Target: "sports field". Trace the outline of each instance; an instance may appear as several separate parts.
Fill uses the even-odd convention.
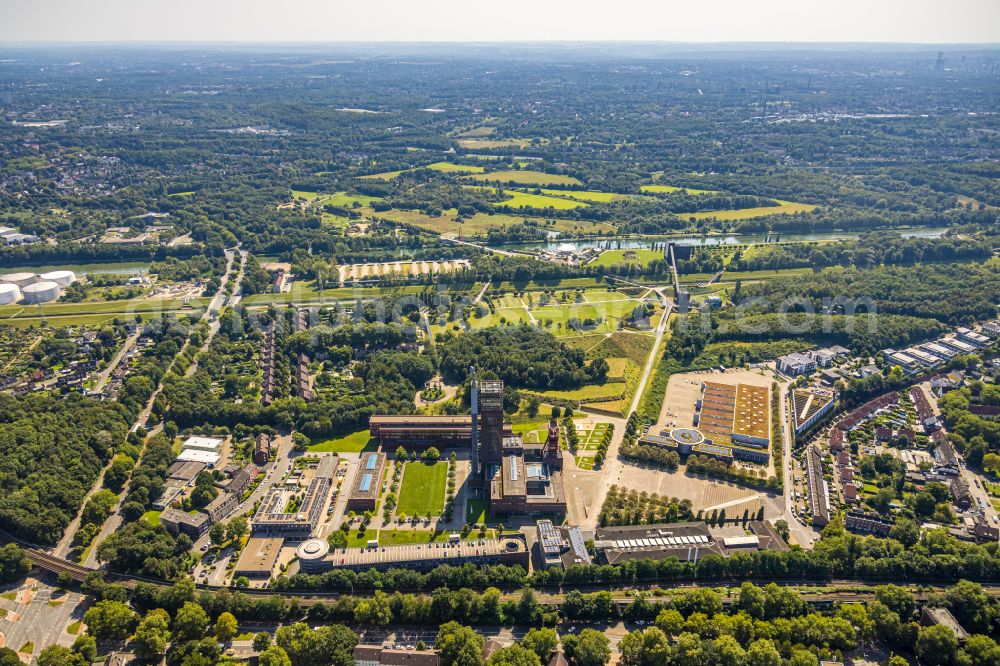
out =
[[[443,512],[447,475],[448,463],[442,461],[432,464],[427,464],[419,461],[406,463],[404,470],[398,505],[396,511],[411,516],[439,515]]]
[[[480,126],[461,131],[457,131],[449,134],[462,139],[470,139],[488,137],[495,133],[497,127],[489,126]]]
[[[51,303],[39,305],[14,305],[0,306],[0,323],[21,328],[40,325],[43,321],[52,326],[66,326],[98,324],[110,321],[116,318],[122,320],[133,319],[148,320],[170,312],[179,316],[190,314],[200,316],[209,299],[190,299],[187,304],[178,299],[141,299],[72,303]]]
[[[474,328],[482,328],[503,323],[527,323],[538,326],[558,336],[584,336],[594,340],[591,346],[596,346],[600,341],[594,334],[616,333],[623,324],[628,327],[634,327],[634,313],[645,301],[626,294],[599,288],[584,291],[579,303],[571,293],[565,303],[558,293],[544,306],[541,295],[529,291],[520,296],[510,293],[490,298],[492,313],[479,317],[472,317],[468,324]],[[652,318],[658,317],[660,306],[656,305]],[[519,285],[519,289],[530,289],[539,287]],[[502,288],[510,288],[505,284]]]
[[[358,176],[362,179],[375,180],[391,180],[396,178],[406,170],[396,170],[394,171],[383,172]]]
[[[502,170],[468,176],[464,178],[484,182],[492,182],[513,183],[527,185],[582,185],[582,181],[570,176],[555,174],[550,174],[538,171],[526,170]]]

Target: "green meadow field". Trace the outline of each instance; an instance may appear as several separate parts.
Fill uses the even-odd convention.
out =
[[[633,264],[645,266],[658,259],[663,259],[663,253],[659,251],[644,249],[630,249],[626,250],[606,250],[596,259],[589,264],[592,266],[608,266],[626,264]]]
[[[582,182],[574,177],[528,170],[502,170],[468,176],[464,179],[485,182],[493,182],[512,183],[526,185],[582,185]]]
[[[642,192],[655,193],[672,193],[681,191],[685,191],[689,194],[694,195],[714,194],[716,191],[681,187],[666,185],[642,185],[640,188]]]
[[[552,208],[558,210],[566,210],[589,206],[586,202],[550,196],[524,192],[517,190],[504,190],[503,194],[512,198],[501,202],[494,203],[493,207],[532,208]]]
[[[812,212],[818,208],[816,205],[777,200],[780,205],[776,206],[699,212],[683,215],[696,219],[715,219],[723,221],[741,220],[780,214],[791,214],[803,212]]]

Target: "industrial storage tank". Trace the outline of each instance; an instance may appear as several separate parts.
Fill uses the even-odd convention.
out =
[[[69,285],[76,281],[76,276],[72,271],[64,270],[58,270],[45,273],[39,275],[40,280],[54,282],[64,287]]]
[[[25,286],[22,291],[24,299],[26,303],[45,303],[57,299],[60,295],[61,289],[59,284],[49,281],[42,281]]]
[[[14,284],[21,288],[38,281],[38,277],[33,273],[21,272],[2,275],[0,275],[0,282]]]
[[[16,284],[6,283],[0,283],[0,305],[3,305],[15,303],[21,300],[21,292],[19,288]]]

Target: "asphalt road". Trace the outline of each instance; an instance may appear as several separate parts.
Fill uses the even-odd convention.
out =
[[[142,331],[142,326],[136,326],[136,330],[128,337],[123,345],[111,362],[100,374],[94,388],[94,393],[101,393],[109,380],[111,375],[117,367],[121,364],[122,360],[129,351],[135,344],[139,337]]]
[[[77,636],[67,633],[66,629],[72,622],[81,619],[85,608],[82,595],[75,592],[60,592],[54,586],[54,575],[47,574],[38,578],[28,577],[15,586],[3,586],[3,593],[14,592],[19,596],[14,600],[0,598],[0,606],[7,614],[0,622],[0,635],[2,644],[16,651],[29,642],[34,644],[33,655],[37,656],[44,647],[52,644],[71,645]],[[36,588],[28,600],[22,595],[32,587]]]
[[[793,473],[792,445],[794,441],[794,432],[790,425],[790,416],[787,397],[787,384],[781,387],[780,405],[781,422],[783,445],[783,511],[780,517],[788,523],[790,535],[794,536],[794,541],[804,548],[810,548],[813,542],[818,536],[817,531],[801,522],[795,511]]]

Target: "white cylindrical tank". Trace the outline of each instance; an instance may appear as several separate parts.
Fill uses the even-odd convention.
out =
[[[57,270],[50,272],[41,274],[38,276],[41,280],[54,282],[62,286],[68,286],[77,280],[74,272],[66,270]]]
[[[0,275],[0,282],[9,283],[14,284],[22,288],[39,280],[34,273],[22,272],[2,275]]]
[[[54,282],[48,281],[42,281],[25,286],[22,291],[24,299],[26,303],[44,303],[52,301],[56,299],[60,296],[60,285]]]
[[[21,300],[21,292],[19,288],[16,284],[6,283],[0,283],[0,305],[3,305],[15,303]]]

